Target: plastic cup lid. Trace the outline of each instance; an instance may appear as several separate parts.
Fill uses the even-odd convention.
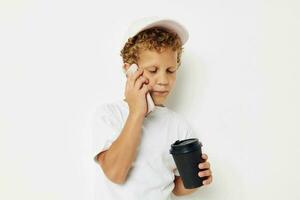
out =
[[[170,153],[173,154],[182,154],[198,150],[202,147],[202,143],[196,138],[189,138],[191,139],[179,140],[178,140],[171,145]]]

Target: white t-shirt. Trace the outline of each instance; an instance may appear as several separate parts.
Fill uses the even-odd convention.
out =
[[[151,112],[144,120],[142,128],[140,145],[137,149],[137,155],[128,175],[125,183],[121,184],[116,184],[112,182],[106,177],[96,159],[97,154],[108,149],[113,142],[118,138],[127,119],[129,108],[127,102],[123,100],[119,100],[112,103],[103,104],[97,108],[93,115],[92,130],[93,135],[92,138],[93,145],[92,150],[93,159],[96,166],[95,179],[95,200],[105,199],[110,200],[142,200],[167,200],[171,199],[171,194],[174,187],[174,182],[175,175],[179,177],[179,174],[172,156],[169,152],[172,143],[178,140],[196,137],[190,126],[185,119],[175,112],[166,107],[156,106],[154,111]]]

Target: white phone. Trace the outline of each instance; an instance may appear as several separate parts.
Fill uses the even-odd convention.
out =
[[[155,106],[155,105],[151,96],[149,92],[148,92],[146,96],[147,103],[148,109],[147,114],[154,110]],[[126,72],[126,74],[132,74],[136,71],[138,70],[138,66],[136,64],[132,64]]]

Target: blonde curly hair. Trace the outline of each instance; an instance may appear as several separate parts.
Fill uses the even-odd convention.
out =
[[[183,49],[181,41],[178,35],[175,33],[170,32],[162,28],[158,27],[154,27],[154,28],[147,29],[128,39],[122,50],[120,55],[123,59],[123,63],[129,63],[130,65],[134,63],[137,63],[139,59],[139,54],[141,50],[155,50],[159,53],[166,49],[170,48],[174,51],[177,51],[177,61],[178,67],[180,66],[181,62],[181,55],[183,51]]]

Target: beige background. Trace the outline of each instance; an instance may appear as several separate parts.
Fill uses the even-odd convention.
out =
[[[95,187],[92,161],[89,156],[91,139],[88,125],[90,114],[97,104],[122,98],[125,81],[122,72],[118,46],[123,32],[130,21],[138,17],[150,15],[159,15],[173,17],[185,24],[190,32],[190,39],[186,46],[176,88],[169,100],[168,105],[188,119],[199,135],[212,166],[214,181],[210,186],[201,188],[192,195],[174,199],[248,200],[257,199],[284,199],[295,200],[300,199],[300,194],[298,190],[300,161],[299,137],[300,129],[300,87],[300,63],[299,59],[300,45],[300,18],[298,1],[221,0],[199,1],[102,1],[37,1],[5,0],[0,3],[0,199],[11,200],[27,199],[34,200],[84,200],[93,199],[101,191]]]

